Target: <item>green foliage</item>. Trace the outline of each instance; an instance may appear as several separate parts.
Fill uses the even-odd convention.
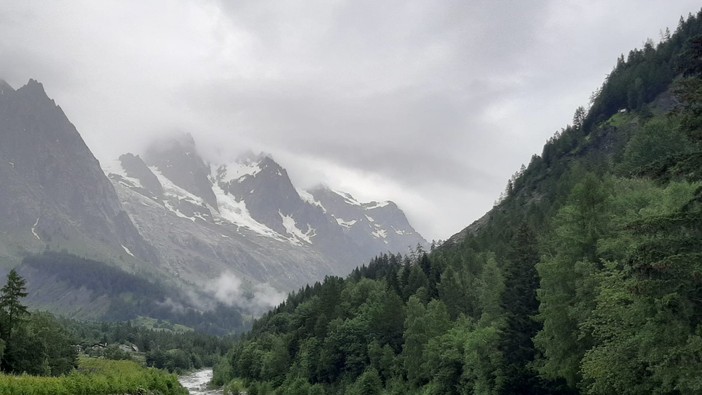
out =
[[[285,302],[253,324],[253,331],[233,347],[214,372],[218,383],[235,379],[247,393],[446,394],[578,394],[701,393],[702,357],[702,173],[702,37],[702,13],[682,21],[675,33],[656,46],[652,42],[620,59],[600,90],[594,94],[590,109],[578,108],[572,122],[546,143],[542,156],[536,156],[510,179],[506,193],[486,216],[427,255],[419,251],[407,257],[382,255],[344,279],[331,277],[290,295]]]
[[[664,160],[672,155],[683,153],[687,152],[690,143],[686,136],[681,132],[678,118],[658,118],[650,121],[633,136],[629,141],[624,152],[624,160],[621,167],[625,173],[637,173],[657,162]]]
[[[92,359],[82,359],[79,370],[61,377],[49,377],[0,375],[0,393],[6,394],[60,395],[83,394],[107,395],[112,394],[136,394],[187,395],[187,391],[178,382],[176,377],[154,369],[146,369],[133,362],[125,361],[112,361]]]
[[[540,385],[536,372],[531,367],[535,359],[536,353],[532,339],[542,327],[533,317],[538,313],[539,304],[535,293],[540,285],[536,265],[540,260],[536,236],[532,229],[523,222],[511,240],[508,257],[510,263],[505,269],[505,292],[503,292],[501,306],[504,310],[505,326],[501,335],[500,347],[504,360],[504,393],[528,393],[535,392],[539,389]]]
[[[19,326],[24,316],[28,315],[27,307],[21,303],[20,299],[24,298],[28,295],[26,291],[26,282],[23,278],[19,276],[16,270],[12,269],[8,275],[6,284],[0,290],[0,326],[3,330],[0,334],[5,342],[9,342],[14,332]]]
[[[30,314],[20,299],[28,295],[25,289],[25,280],[14,270],[10,270],[6,285],[0,289],[0,326],[4,329],[0,334],[0,345],[2,349],[0,353],[0,366],[4,372],[59,376],[69,372],[77,365],[77,353],[75,349],[73,339],[68,333],[51,315],[44,313],[38,313]]]
[[[594,306],[594,284],[593,277],[600,263],[596,252],[598,241],[608,233],[609,213],[607,205],[609,186],[589,173],[585,179],[574,187],[566,205],[559,210],[554,222],[554,230],[548,243],[550,251],[536,266],[541,280],[538,295],[540,303],[538,319],[543,323],[543,327],[534,338],[535,344],[546,356],[538,361],[538,370],[545,377],[551,379],[563,378],[572,388],[580,381],[579,364],[586,350],[592,346],[591,340],[586,332],[581,331],[580,325],[589,315]]]

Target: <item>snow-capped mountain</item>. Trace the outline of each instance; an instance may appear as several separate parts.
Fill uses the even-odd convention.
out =
[[[359,203],[347,194],[320,187],[307,192],[296,189],[284,168],[267,155],[246,155],[233,162],[224,164],[208,164],[198,155],[192,136],[183,136],[147,149],[143,157],[131,154],[122,155],[117,162],[104,165],[104,169],[115,186],[125,209],[146,239],[157,249],[172,275],[196,284],[207,282],[224,270],[229,270],[252,282],[268,282],[280,289],[289,290],[330,274],[343,275],[381,252],[404,253],[418,244],[426,245],[426,241],[413,229],[400,209],[392,202]]]
[[[278,303],[286,292],[329,275],[344,275],[381,252],[406,252],[409,246],[426,243],[411,227],[402,212],[393,203],[360,203],[343,193],[320,187],[310,191],[296,190],[284,168],[267,155],[248,155],[228,164],[209,164],[201,158],[191,136],[156,143],[141,155],[125,154],[111,162],[99,163],[59,106],[47,96],[42,85],[33,80],[17,90],[0,80],[0,253],[0,275],[13,267],[19,267],[36,299],[31,301],[32,307],[58,309],[66,315],[82,314],[80,318],[102,318],[100,314],[124,313],[131,303],[142,307],[141,313],[186,314],[191,310],[206,311],[223,304],[255,313]],[[87,265],[84,257],[96,263],[96,275],[119,282],[120,287],[108,291],[70,281],[73,268]],[[148,293],[150,301],[138,299]],[[37,261],[28,264],[28,256]]]
[[[410,224],[404,214],[394,202],[390,201],[362,203],[353,198],[350,194],[321,186],[308,191],[312,202],[322,208],[343,230],[353,241],[366,251],[381,251],[404,252],[419,245],[425,247],[427,242]]]

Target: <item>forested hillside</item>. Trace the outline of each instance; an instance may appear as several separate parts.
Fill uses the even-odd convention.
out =
[[[573,121],[545,144],[543,151],[509,181],[504,196],[486,216],[429,253],[419,251],[411,257],[380,256],[345,279],[333,277],[290,295],[287,301],[255,323],[252,332],[232,349],[215,371],[215,382],[252,394],[483,394],[542,393],[633,394],[652,393],[681,394],[702,392],[702,243],[702,12],[681,21],[674,33],[620,58],[600,89],[594,93],[589,108],[577,108]]]
[[[167,328],[152,329],[126,324],[91,323],[58,319],[46,312],[30,312],[22,300],[28,296],[25,279],[14,270],[10,270],[6,283],[0,290],[0,394],[33,394],[37,395],[78,394],[188,394],[187,390],[180,385],[176,376],[159,369],[175,372],[208,366],[221,355],[223,349],[230,344],[228,340],[194,332],[176,333]]]
[[[148,317],[186,326],[201,332],[216,335],[224,335],[245,330],[248,324],[237,308],[218,303],[203,311],[199,311],[190,306],[190,302],[182,290],[169,284],[151,281],[137,274],[128,273],[118,268],[101,262],[83,258],[64,252],[46,251],[39,255],[30,255],[24,258],[17,270],[23,277],[27,278],[28,304],[31,308],[49,309],[53,312],[70,318],[107,321],[112,322],[133,320],[139,317]]]

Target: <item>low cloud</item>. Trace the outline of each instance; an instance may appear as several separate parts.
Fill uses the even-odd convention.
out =
[[[219,277],[215,279],[206,287],[206,291],[212,295],[216,300],[230,307],[237,307],[251,314],[258,315],[276,306],[285,300],[286,294],[277,290],[267,283],[258,283],[254,284],[243,280],[230,271],[225,271]]]

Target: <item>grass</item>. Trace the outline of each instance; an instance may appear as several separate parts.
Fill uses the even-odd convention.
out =
[[[176,376],[153,368],[145,368],[132,361],[116,361],[84,357],[80,359],[79,368],[67,376],[57,377],[43,377],[24,375],[17,376],[11,375],[0,375],[0,394],[7,395],[102,395],[117,394],[150,395],[187,395],[188,393],[179,383]]]

